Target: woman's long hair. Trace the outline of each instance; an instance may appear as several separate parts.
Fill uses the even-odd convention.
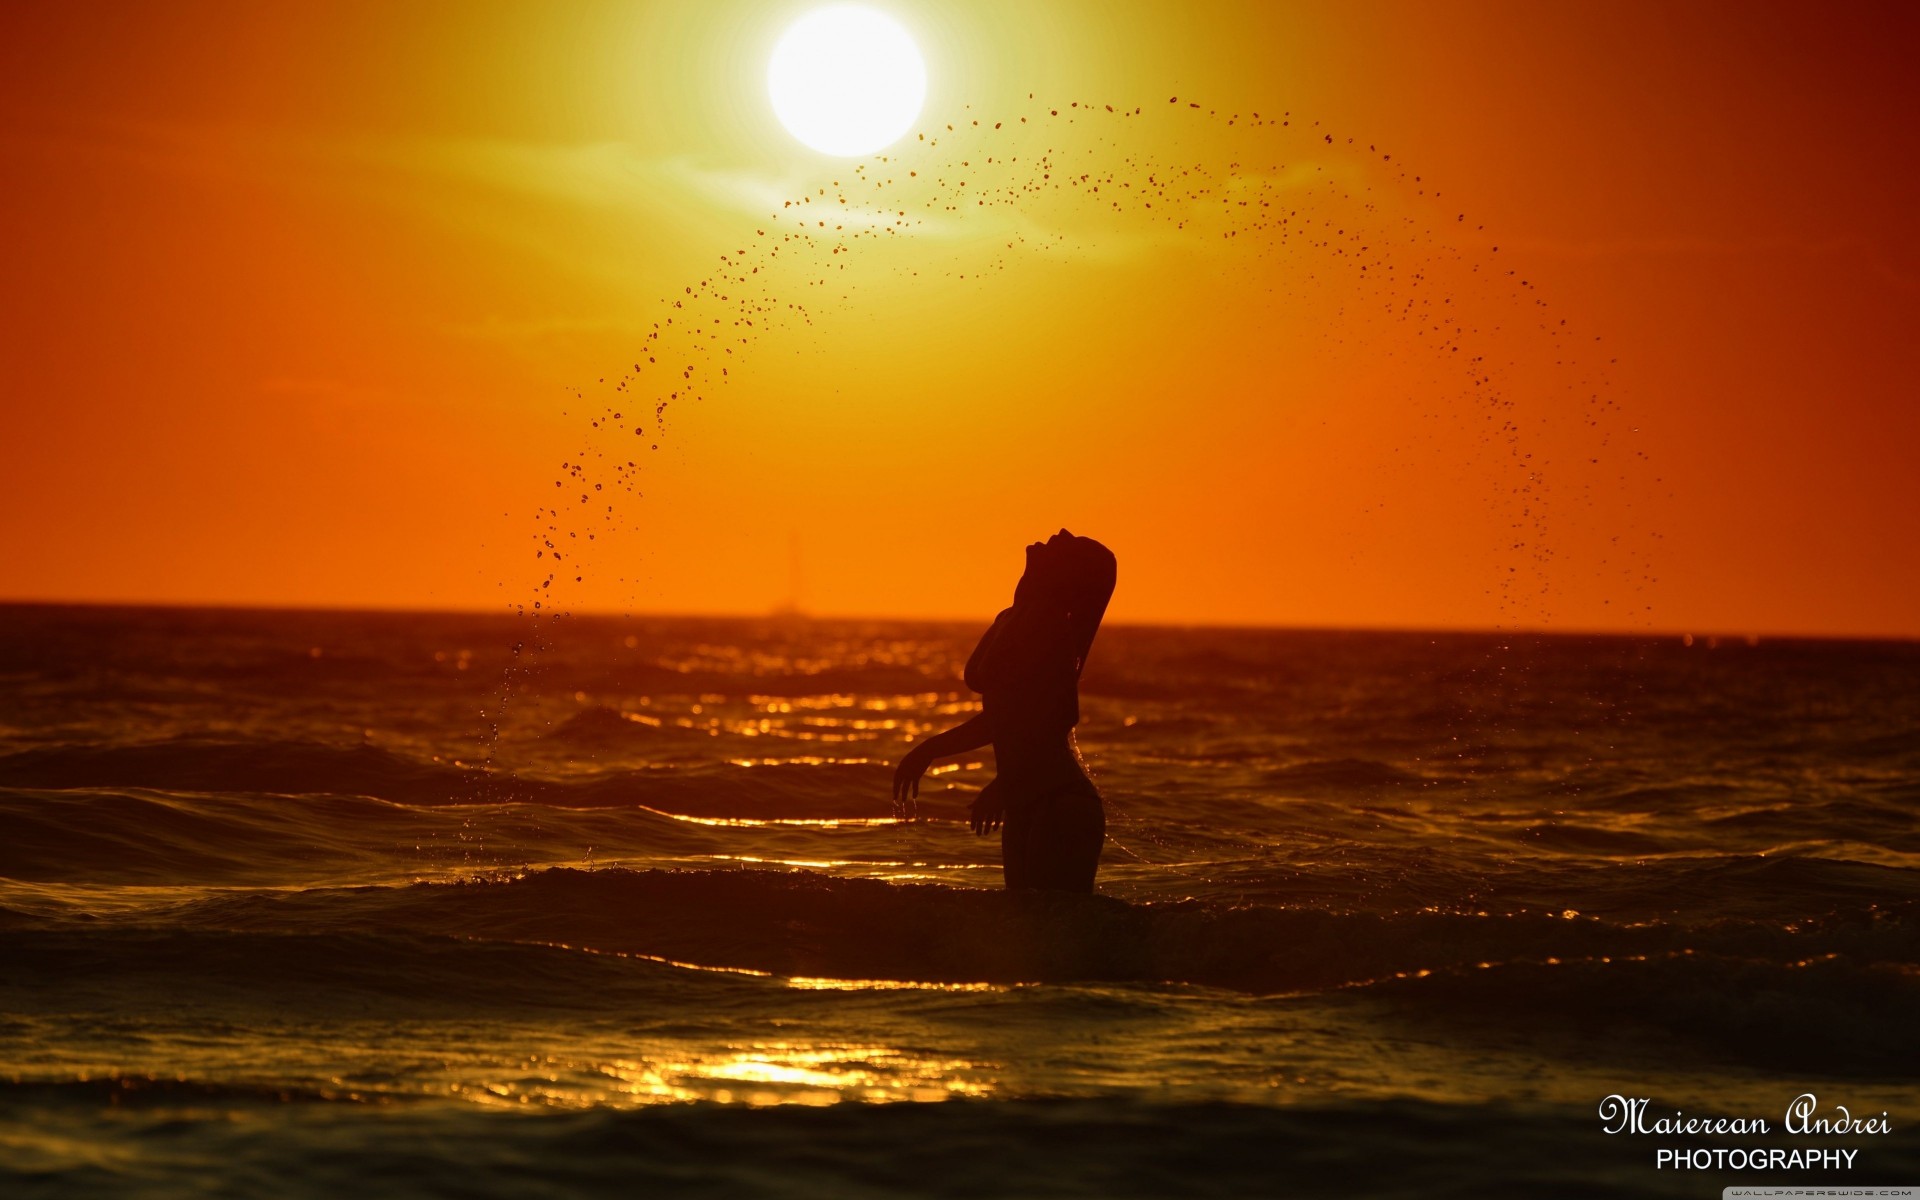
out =
[[[1090,538],[1075,537],[1057,547],[1020,582],[1013,606],[1002,613],[971,655],[964,674],[968,686],[981,694],[1010,687],[1051,689],[1048,679],[1070,686],[1079,679],[1117,580],[1117,560],[1105,546]],[[1071,719],[1077,721],[1077,703]]]
[[[1108,548],[1093,539],[1076,536],[1062,551],[1062,569],[1069,644],[1072,648],[1075,678],[1082,673],[1094,638],[1099,628],[1117,581],[1117,560]]]

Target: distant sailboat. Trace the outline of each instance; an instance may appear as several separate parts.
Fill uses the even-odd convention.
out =
[[[808,617],[801,605],[802,589],[801,553],[798,530],[789,530],[789,587],[787,597],[773,609],[772,616],[781,620],[802,621]]]

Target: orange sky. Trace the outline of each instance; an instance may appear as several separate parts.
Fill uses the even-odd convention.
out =
[[[772,39],[806,4],[9,5],[0,10],[0,200],[7,226],[0,597],[492,609],[530,600],[548,562],[531,557],[564,460],[613,487],[612,461],[638,454],[641,499],[625,494],[546,601],[570,609],[760,612],[787,597],[789,544],[798,539],[809,611],[982,617],[1005,601],[1025,543],[1064,524],[1112,544],[1122,562],[1115,620],[1920,634],[1916,196],[1913,10],[1733,5],[932,4],[884,2],[924,47],[931,85],[921,125],[946,145],[905,144],[886,166],[927,175],[848,200],[915,204],[899,234],[766,260],[755,289],[808,303],[812,325],[757,324],[720,386],[671,407],[665,433],[620,441],[585,424],[610,401],[650,412],[658,371],[612,393],[671,301],[756,237],[783,199],[849,189],[851,166],[797,146],[766,111],[762,70]],[[1120,217],[1101,208],[1121,184],[1194,166],[1367,242],[1375,264],[1208,217],[1216,193]],[[1112,180],[1100,199],[1064,190],[973,213],[924,207],[940,187],[1015,185],[1043,152]],[[1416,295],[1459,313],[1461,353],[1387,310]],[[1075,102],[1144,108],[1139,119],[1049,112]],[[1498,390],[1520,432],[1499,433],[1483,394]],[[1256,111],[1297,124],[1224,123]]]

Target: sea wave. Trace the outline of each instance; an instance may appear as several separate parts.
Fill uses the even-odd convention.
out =
[[[695,1024],[848,1011],[848,992],[817,990],[839,980],[898,1015],[897,984],[1082,985],[1044,993],[1085,1017],[1112,1008],[1124,989],[1217,988],[1290,1004],[1324,1002],[1459,1036],[1530,1040],[1586,1059],[1610,1041],[1806,1075],[1868,1079],[1914,1078],[1920,1043],[1909,1016],[1920,1003],[1920,903],[1787,927],[1722,919],[1693,925],[1616,924],[1598,920],[1417,914],[1392,917],[1194,903],[1134,904],[1094,897],[1029,895],[749,870],[695,872],[555,869],[509,878],[443,884],[232,894],[191,901],[137,923],[54,921],[0,928],[0,1005],[15,1023],[138,1005],[140,996],[168,995],[207,1022],[255,1020],[263,1004],[281,1019],[416,1019],[458,1015],[617,1019],[627,1031]]]
[[[762,816],[878,816],[887,814],[890,767],[871,763],[782,763],[748,766],[719,763],[649,770],[576,768],[567,778],[545,778],[421,760],[380,746],[288,741],[225,741],[187,738],[130,745],[66,745],[37,748],[0,756],[0,787],[53,789],[130,787],[181,791],[364,796],[414,805],[522,802],[568,807],[644,806],[687,815]]]
[[[1673,1173],[1670,1181],[1599,1136],[1588,1108],[1392,1100],[1281,1106],[1096,1098],[956,1100],[941,1103],[748,1106],[707,1103],[580,1111],[492,1112],[473,1105],[331,1105],[320,1113],[301,1103],[193,1105],[190,1082],[177,1085],[181,1100],[110,1111],[89,1100],[115,1083],[69,1091],[74,1103],[45,1103],[60,1093],[35,1085],[25,1104],[11,1104],[0,1086],[0,1114],[28,1113],[49,1135],[29,1164],[0,1163],[0,1184],[65,1196],[118,1196],[135,1183],[144,1195],[271,1194],[302,1198],[374,1193],[515,1197],[534,1192],[829,1198],[853,1196],[1239,1197],[1285,1193],[1376,1200],[1417,1194],[1450,1197],[1693,1197],[1736,1180],[1726,1173]],[[1914,1138],[1896,1130],[1863,1178],[1896,1183],[1920,1166]],[[134,1082],[118,1091],[131,1098],[165,1097],[165,1085]]]
[[[1592,1043],[1623,1039],[1646,1049],[1651,1034],[1669,1039],[1670,1053],[1688,1058],[1705,1053],[1727,1061],[1804,1075],[1873,1079],[1920,1079],[1920,1033],[1911,1016],[1920,1006],[1920,967],[1834,951],[1793,962],[1683,950],[1656,954],[1485,963],[1378,981],[1353,989],[1358,995],[1391,1000],[1395,1009],[1426,1022],[1480,1028],[1509,1041],[1519,1036]]]
[[[1619,922],[1544,914],[1363,913],[1190,901],[1130,904],[1110,897],[1020,893],[827,876],[808,871],[552,869],[512,877],[412,885],[213,895],[185,903],[164,918],[185,928],[288,933],[405,933],[565,945],[790,976],[949,982],[1180,982],[1257,993],[1316,991],[1493,962],[1624,959],[1688,952],[1780,965],[1832,955],[1867,964],[1920,962],[1920,900],[1871,905],[1793,924],[1723,918],[1693,922]]]
[[[262,932],[152,926],[128,928],[44,928],[0,930],[0,956],[7,964],[0,992],[12,1017],[56,1016],[118,997],[129,1005],[144,995],[167,994],[212,1021],[224,1012],[270,1004],[278,1013],[317,1013],[335,1019],[362,1013],[419,1016],[423,1013],[598,1011],[653,1012],[722,1005],[728,986],[751,980],[750,974],[694,970],[642,956],[589,951],[579,947],[395,930],[320,933],[287,931]]]
[[[1344,758],[1336,760],[1318,760],[1296,763],[1268,770],[1261,775],[1261,783],[1283,793],[1317,795],[1329,794],[1365,795],[1382,788],[1428,787],[1440,784],[1458,784],[1464,781],[1443,777],[1422,777],[1381,762],[1369,759]]]

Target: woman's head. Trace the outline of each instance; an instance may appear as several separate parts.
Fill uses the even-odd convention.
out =
[[[1034,542],[1026,548],[1026,570],[1019,587],[1030,592],[1042,589],[1053,596],[1084,598],[1099,593],[1103,598],[1111,594],[1116,574],[1116,560],[1108,549],[1094,539],[1077,536],[1063,528],[1044,542]]]
[[[1044,542],[1036,542],[1027,547],[1027,569],[1016,591],[1016,604],[1036,604],[1054,610],[1068,620],[1077,669],[1082,665],[1116,584],[1117,562],[1111,551],[1094,539],[1076,536],[1064,528]]]
[[[1028,545],[1026,552],[1028,568],[1030,572],[1036,563],[1050,561],[1060,548],[1080,539],[1063,528],[1044,541],[1037,541]]]
[[[1002,613],[984,636],[967,662],[964,676],[969,686],[984,696],[993,691],[1023,688],[1037,680],[1049,687],[1078,678],[1115,585],[1116,563],[1113,554],[1097,541],[1062,531],[1027,548],[1027,569],[1016,588],[1013,607]],[[1077,703],[1069,703],[1065,711],[1069,727],[1077,720]]]

